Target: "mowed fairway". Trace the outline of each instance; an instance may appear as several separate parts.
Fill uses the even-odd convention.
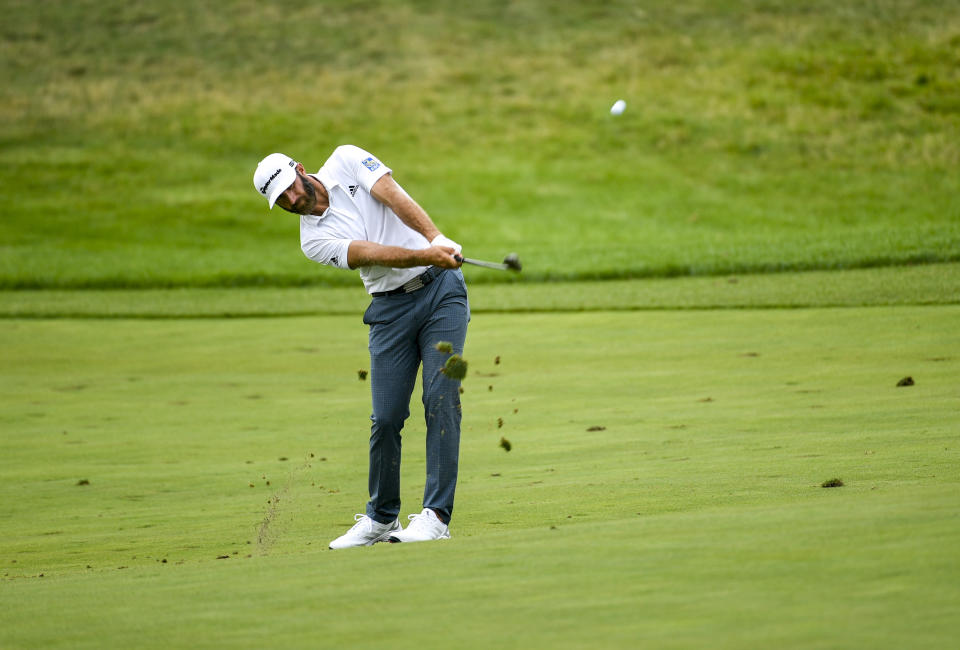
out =
[[[91,0],[0,2],[0,510],[0,648],[631,648],[892,648],[960,648],[960,0],[772,0],[430,1],[284,3]],[[298,250],[297,218],[266,206],[250,182],[257,160],[281,150],[316,172],[338,144],[369,149],[470,258],[498,261],[515,251],[525,265],[520,275],[465,268],[474,312],[467,348],[460,482],[450,541],[328,551],[366,502],[370,397],[363,289],[357,275],[317,266]],[[415,393],[403,467],[404,514],[418,511],[424,482],[422,409]]]
[[[468,339],[461,477],[451,541],[330,552],[325,545],[347,527],[365,502],[369,388],[356,372],[367,367],[364,327],[357,316],[168,320],[1,320],[0,503],[5,529],[0,541],[0,647],[690,647],[948,647],[960,637],[960,438],[960,305],[887,307],[475,314]],[[423,483],[423,416],[416,399],[405,437],[404,513],[417,510]],[[844,480],[841,488],[819,487],[832,477]],[[916,385],[895,387],[908,374]]]

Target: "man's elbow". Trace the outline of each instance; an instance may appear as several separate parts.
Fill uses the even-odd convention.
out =
[[[355,240],[348,245],[346,259],[348,267],[352,270],[364,266],[368,266],[372,264],[371,253],[367,242]]]

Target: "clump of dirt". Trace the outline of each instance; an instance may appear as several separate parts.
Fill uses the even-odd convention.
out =
[[[607,430],[605,426],[597,425],[595,425],[590,427],[586,430],[589,432],[594,432]]]
[[[499,366],[501,358],[499,355],[495,357],[494,364]]]
[[[844,482],[839,478],[834,478],[823,482],[820,487],[827,488],[833,488],[840,487],[844,486]]]
[[[87,479],[81,479],[75,484],[78,486],[89,486],[91,482]]]
[[[441,341],[437,343],[436,342],[435,347],[438,351],[449,354],[453,354],[453,348],[452,343],[443,341]]]
[[[460,355],[454,354],[448,358],[441,372],[451,379],[458,380],[462,380],[466,376],[468,364]]]
[[[896,387],[906,387],[916,385],[912,377],[913,376],[906,376],[897,382]]]
[[[359,369],[358,372],[358,377],[360,381],[365,381],[367,377],[368,373],[368,371],[364,369]]]
[[[497,427],[502,429],[504,422],[502,418],[498,418],[497,421]]]
[[[501,437],[499,446],[508,452],[512,450],[512,446],[511,442],[504,437]]]

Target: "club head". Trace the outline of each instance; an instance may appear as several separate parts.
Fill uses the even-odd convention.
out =
[[[504,258],[503,263],[509,270],[517,271],[518,272],[522,270],[522,265],[517,254],[515,253],[510,253]]]

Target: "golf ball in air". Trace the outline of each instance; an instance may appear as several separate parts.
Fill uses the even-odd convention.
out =
[[[618,99],[613,105],[610,110],[610,113],[614,115],[619,115],[623,113],[626,107],[626,103],[623,99]]]

